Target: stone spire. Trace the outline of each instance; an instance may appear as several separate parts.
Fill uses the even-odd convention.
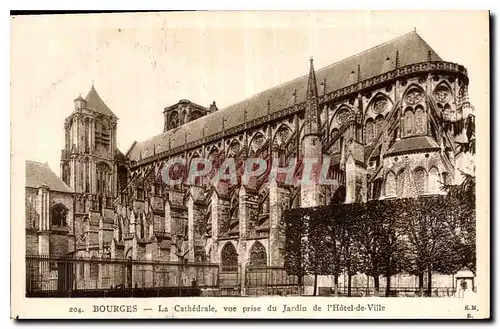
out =
[[[311,58],[310,65],[310,70],[307,89],[306,102],[304,121],[304,135],[302,141],[302,158],[313,166],[304,173],[300,181],[301,191],[301,207],[313,207],[321,205],[321,187],[318,180],[320,172],[318,164],[322,162],[322,148],[320,132],[319,99],[315,73],[313,65],[313,61]]]
[[[317,86],[315,72],[313,64],[313,60],[311,57],[310,62],[310,68],[307,89],[306,99],[305,118],[305,122],[304,129],[305,135],[318,134],[320,126],[319,115],[318,91]]]

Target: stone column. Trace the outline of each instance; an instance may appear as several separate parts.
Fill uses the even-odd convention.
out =
[[[99,252],[102,253],[104,248],[104,228],[103,217],[101,214],[99,221],[98,241],[99,248]]]
[[[97,193],[97,168],[95,160],[95,158],[91,157],[90,160],[89,164],[90,170],[90,181],[91,185],[90,190],[93,194]]]
[[[356,194],[356,165],[352,156],[349,156],[349,157],[346,162],[345,168],[346,196],[345,202],[347,203],[351,203],[355,202]]]
[[[288,197],[277,184],[276,180],[271,180],[269,187],[269,237],[270,241],[269,260],[269,264],[272,266],[283,266],[283,256],[280,251],[280,248],[283,248],[283,241],[281,236],[280,227],[281,223],[280,223],[283,211],[281,204],[281,199]]]
[[[92,155],[95,151],[95,118],[91,118],[89,121],[89,148]]]
[[[194,219],[195,213],[194,215],[195,210],[194,209],[194,201],[192,195],[190,195],[187,202],[188,225],[188,253],[187,257],[189,262],[194,262]]]
[[[75,166],[76,166],[74,157],[70,161],[70,174],[69,185],[72,190],[76,192],[76,170]]]
[[[367,185],[366,176],[364,172],[364,169],[356,165],[352,157],[350,157],[346,163],[346,176],[345,180],[346,184],[346,203],[352,203],[357,201],[356,197],[359,196],[359,201],[364,202],[367,200]]]
[[[247,215],[248,217],[247,208],[247,196],[246,187],[242,184],[239,190],[239,206],[238,210],[239,224],[239,234],[240,240],[242,240],[246,239],[247,235]]]
[[[165,232],[169,234],[173,233],[172,232],[172,226],[171,215],[172,217],[171,211],[170,202],[168,199],[165,203]]]
[[[246,248],[247,246],[247,242],[243,240],[240,239],[238,246],[238,261],[239,269],[240,283],[240,287],[241,295],[244,296],[246,295],[246,288],[245,284],[246,274],[246,269],[248,261],[248,257]]]
[[[322,144],[319,135],[308,135],[303,138],[302,151],[304,159],[304,163],[302,177],[300,184],[301,184],[301,206],[302,208],[319,206],[321,199],[321,186],[316,180],[319,175],[320,169],[319,161],[322,157]],[[315,158],[315,161],[310,171],[309,176],[305,171],[305,163],[308,161],[314,161]]]
[[[219,215],[218,217],[219,211],[219,198],[217,192],[214,190],[211,197],[211,206],[212,236],[213,241],[215,242],[217,241],[219,232],[218,233],[219,225],[218,221],[219,219]]]

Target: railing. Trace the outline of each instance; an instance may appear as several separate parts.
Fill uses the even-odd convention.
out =
[[[121,291],[120,296],[140,293],[153,296],[177,296],[188,293],[192,295],[196,289],[198,296],[202,289],[218,289],[219,281],[219,266],[215,264],[183,263],[177,262],[145,261],[137,261],[117,259],[96,259],[65,257],[33,256],[26,256],[26,296],[31,297],[79,296],[86,294],[102,296],[106,295],[111,296],[117,290]]]
[[[246,295],[299,295],[299,281],[297,276],[287,274],[286,269],[281,267],[248,267],[245,276]]]
[[[422,290],[417,287],[395,287],[390,289],[389,297],[421,297],[428,296],[427,288],[422,289]],[[377,292],[374,287],[351,287],[351,297],[360,297],[373,296],[386,297],[386,286],[380,286]],[[456,288],[450,287],[439,287],[437,288],[432,288],[432,297],[453,297],[456,292]],[[335,293],[333,288],[327,288],[325,287],[318,292],[318,295],[334,295]],[[342,286],[338,288],[338,296],[348,296],[348,286]]]

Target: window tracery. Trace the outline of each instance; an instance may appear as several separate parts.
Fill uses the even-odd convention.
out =
[[[405,99],[406,103],[410,105],[414,105],[420,102],[423,98],[422,92],[418,89],[415,88],[411,90],[406,94]]]
[[[415,191],[417,195],[421,195],[425,193],[425,172],[423,168],[417,168],[414,172],[414,179]]]
[[[396,177],[394,173],[390,171],[386,177],[386,185],[385,183],[386,191],[386,196],[390,197],[396,195]]]
[[[419,135],[426,134],[426,125],[425,114],[423,109],[420,105],[416,108],[415,115],[415,133]]]
[[[413,134],[414,128],[414,115],[412,109],[413,108],[407,108],[405,112],[404,121],[404,128],[405,136],[409,136]]]
[[[224,272],[237,272],[238,266],[238,255],[234,246],[231,242],[227,242],[224,246],[221,252],[222,270]]]
[[[68,210],[63,204],[59,203],[55,205],[50,209],[51,223],[51,225],[59,226],[63,226],[67,225],[67,221],[66,220],[68,212]]]
[[[250,258],[249,267],[266,267],[267,265],[267,254],[265,249],[263,245],[258,241],[257,240],[252,247],[250,254]]]

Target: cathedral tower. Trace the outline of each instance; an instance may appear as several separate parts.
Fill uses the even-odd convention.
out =
[[[74,101],[74,109],[70,116],[65,119],[65,147],[62,151],[61,158],[61,176],[63,180],[75,193],[75,210],[77,214],[103,213],[103,208],[112,209],[113,199],[116,195],[117,175],[116,153],[117,148],[116,144],[117,118],[100,97],[93,85],[85,98],[77,97]]]

